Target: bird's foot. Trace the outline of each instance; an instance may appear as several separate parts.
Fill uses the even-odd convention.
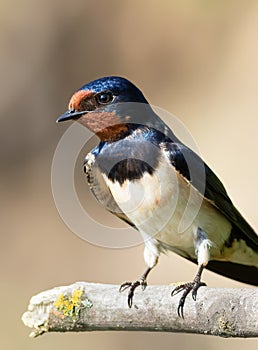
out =
[[[182,291],[183,291],[183,294],[181,298],[180,299],[177,311],[179,316],[180,317],[184,318],[183,310],[186,298],[188,294],[192,291],[192,297],[195,302],[196,300],[198,288],[202,286],[206,286],[207,285],[203,282],[201,282],[199,276],[195,276],[197,277],[192,281],[194,282],[189,282],[182,284],[181,284],[175,288],[174,289],[171,293],[171,296],[173,296],[177,294]]]
[[[134,282],[126,282],[121,285],[119,289],[119,292],[122,292],[128,289],[129,289],[128,296],[128,305],[130,309],[132,307],[134,292],[137,287],[140,286],[142,287],[142,291],[143,289],[144,291],[147,286],[147,284],[146,279],[142,278],[140,278],[140,279]]]

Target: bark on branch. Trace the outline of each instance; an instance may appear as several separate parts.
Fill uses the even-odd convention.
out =
[[[58,287],[43,292],[32,297],[27,311],[23,314],[22,319],[25,325],[34,329],[30,336],[35,337],[46,332],[57,332],[98,331],[109,330],[178,332],[215,335],[225,337],[258,337],[258,289],[216,289],[204,287],[199,289],[196,302],[193,301],[190,295],[187,297],[184,310],[184,319],[178,317],[177,310],[180,295],[171,297],[172,286],[148,286],[144,293],[140,288],[135,292],[133,308],[129,309],[127,305],[127,293],[118,293],[118,285],[108,285],[82,282],[78,282],[69,286]]]

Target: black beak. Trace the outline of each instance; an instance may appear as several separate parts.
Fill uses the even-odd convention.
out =
[[[77,119],[82,115],[86,114],[88,111],[79,111],[79,112],[71,110],[69,110],[67,111],[59,117],[56,121],[57,123],[69,120],[75,120]]]

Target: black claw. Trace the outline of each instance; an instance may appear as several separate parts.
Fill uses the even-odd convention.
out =
[[[186,289],[189,284],[190,283],[184,283],[186,284],[182,284],[174,288],[171,293],[171,296],[173,296],[177,294]]]
[[[183,290],[184,290],[182,297],[180,299],[178,307],[178,314],[180,318],[181,316],[184,320],[183,308],[184,308],[185,301],[187,296],[191,290],[191,286],[190,283],[186,283],[184,288],[182,284],[180,291]]]
[[[122,284],[119,289],[119,292],[123,292],[127,289],[132,286],[132,283],[130,282],[126,282]]]
[[[177,294],[181,291],[177,286],[176,288],[175,288],[172,290],[171,295],[172,297]]]
[[[182,291],[184,291],[182,296],[180,299],[178,306],[177,312],[179,317],[184,318],[184,316],[183,311],[186,298],[188,294],[192,291],[192,296],[194,301],[196,301],[197,293],[198,289],[202,286],[206,286],[206,284],[202,282],[198,281],[192,281],[194,282],[189,282],[178,286],[171,292],[171,296],[173,296],[177,294]]]
[[[192,289],[192,297],[195,302],[197,297],[197,292],[199,288],[199,287],[204,286],[206,286],[206,283],[202,282],[198,282],[200,283],[195,283]]]
[[[142,286],[142,290],[146,290],[145,289],[147,285],[147,284],[145,280],[138,280],[134,282],[126,282],[121,285],[119,289],[119,292],[122,292],[129,288],[128,297],[128,307],[131,308],[133,303],[134,292],[135,290],[138,286]]]
[[[183,309],[185,301],[184,297],[183,299],[182,297],[179,302],[178,308],[177,310],[178,316],[184,319]]]

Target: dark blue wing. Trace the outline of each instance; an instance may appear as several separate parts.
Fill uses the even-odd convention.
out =
[[[209,167],[205,164],[199,156],[183,144],[178,143],[168,142],[167,145],[167,150],[169,151],[170,161],[177,170],[180,173],[189,180],[194,187],[198,190],[218,208],[233,225],[231,241],[235,238],[242,239],[255,251],[258,252],[258,236],[252,228],[246,221],[232,203],[222,183]]]

